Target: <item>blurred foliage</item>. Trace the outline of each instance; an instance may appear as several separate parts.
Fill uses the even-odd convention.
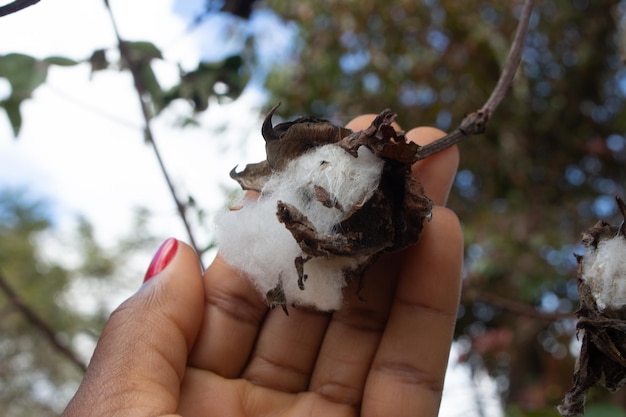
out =
[[[0,272],[20,298],[27,300],[30,307],[41,317],[45,317],[50,327],[58,333],[58,337],[67,343],[86,329],[96,329],[101,318],[87,317],[66,309],[60,298],[70,284],[73,275],[61,265],[44,261],[35,241],[38,235],[50,228],[49,216],[41,202],[31,201],[21,193],[4,191],[0,195]],[[14,307],[4,294],[0,294],[0,406],[6,416],[57,415],[52,398],[37,398],[38,393],[74,388],[66,385],[80,380],[82,372],[55,351],[50,344]]]
[[[219,63],[212,63],[200,62],[195,70],[187,72],[181,72],[181,82],[164,93],[162,107],[170,103],[175,99],[182,98],[190,101],[196,111],[203,111],[207,109],[210,96],[218,97],[223,96],[236,97],[242,92],[245,85],[246,80],[241,74],[243,62],[241,56],[232,56]]]
[[[20,107],[23,101],[31,97],[35,89],[45,82],[48,72],[49,65],[71,66],[76,64],[76,61],[61,57],[51,57],[41,60],[36,59],[30,56],[18,53],[12,53],[0,56],[0,78],[3,77],[9,82],[11,89],[11,93],[7,98],[0,101],[0,107],[4,108],[12,127],[15,137],[19,134],[22,122],[22,117],[20,111]]]
[[[512,87],[483,136],[470,138],[460,145],[461,163],[449,203],[463,221],[466,239],[466,287],[477,293],[494,294],[551,313],[568,314],[576,308],[574,252],[582,250],[577,244],[581,233],[601,218],[617,223],[614,194],[624,195],[626,151],[624,105],[625,74],[620,51],[620,27],[626,5],[619,1],[545,0],[536,2],[521,66]],[[448,132],[458,125],[464,115],[481,107],[496,84],[514,33],[522,3],[507,0],[427,1],[334,0],[312,1],[267,0],[267,5],[286,20],[296,22],[300,30],[292,59],[274,68],[266,84],[272,95],[271,103],[282,101],[281,114],[286,118],[299,114],[312,114],[344,122],[361,113],[378,113],[387,106],[399,114],[398,122],[406,129],[421,125],[434,125]],[[572,320],[543,320],[509,312],[506,305],[495,305],[464,297],[456,335],[472,347],[467,360],[490,367],[508,404],[554,416],[553,408],[571,382],[573,359],[569,349],[573,334]]]
[[[152,116],[156,116],[175,100],[181,99],[189,102],[196,113],[207,109],[210,97],[235,99],[242,92],[248,80],[243,64],[242,57],[238,55],[230,56],[219,62],[200,62],[195,70],[187,70],[179,69],[179,82],[168,89],[162,89],[153,68],[154,61],[163,59],[161,52],[153,43],[144,41],[123,41],[122,46],[125,50],[127,59],[110,59],[106,49],[95,50],[90,56],[81,62],[62,57],[50,57],[41,59],[18,53],[0,55],[0,76],[9,82],[11,89],[9,96],[0,102],[0,106],[6,113],[17,138],[22,125],[21,104],[32,96],[35,90],[46,82],[50,65],[71,66],[86,63],[90,65],[92,73],[105,70],[125,70],[132,69],[137,74],[141,89],[147,96],[142,98],[151,105]]]
[[[24,191],[0,190],[0,274],[18,298],[17,302],[23,303],[45,322],[46,329],[28,320],[15,305],[16,300],[7,297],[6,292],[0,292],[0,408],[3,416],[11,417],[30,416],[56,416],[61,412],[83,377],[82,369],[57,350],[45,336],[44,331],[52,331],[59,342],[85,357],[91,353],[84,348],[93,345],[110,311],[101,298],[94,295],[99,291],[111,292],[111,286],[119,287],[119,282],[113,278],[125,264],[129,246],[137,250],[145,244],[156,244],[142,225],[146,212],[138,213],[136,230],[113,249],[105,249],[96,243],[91,225],[83,219],[79,219],[75,240],[70,246],[51,250],[60,250],[66,259],[76,258],[72,267],[57,262],[41,249],[45,244],[51,245],[50,236],[54,233],[49,206],[44,202],[33,198]],[[83,285],[80,299],[67,295],[76,291],[76,284]],[[90,296],[94,301],[88,306],[76,306],[88,302]]]

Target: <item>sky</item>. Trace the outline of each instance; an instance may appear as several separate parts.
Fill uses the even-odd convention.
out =
[[[56,220],[63,225],[79,213],[93,222],[99,239],[109,243],[129,229],[134,207],[146,207],[154,213],[159,234],[187,240],[174,209],[173,203],[151,148],[144,143],[140,110],[130,75],[114,71],[102,71],[91,75],[87,63],[73,67],[52,67],[45,85],[37,90],[32,99],[25,102],[22,109],[24,121],[19,137],[14,140],[6,116],[0,112],[0,185],[27,187],[33,194],[43,196],[51,202]],[[176,111],[167,112],[152,124],[157,144],[182,199],[191,194],[200,206],[215,210],[223,205],[221,187],[237,185],[227,177],[232,166],[250,159],[263,159],[261,138],[256,144],[248,138],[256,135],[260,124],[259,109],[264,95],[257,89],[248,89],[237,102],[222,106],[214,105],[200,119],[200,126],[186,129],[175,128]],[[0,53],[19,51],[40,58],[58,55],[80,60],[87,58],[95,49],[114,47],[115,40],[107,14],[100,0],[42,2],[19,13],[4,18],[0,25],[0,39],[11,40],[0,43]],[[191,68],[202,55],[192,34],[186,34],[186,22],[170,12],[171,2],[153,2],[138,0],[131,2],[111,2],[122,37],[131,40],[150,40],[162,49],[165,59],[154,68],[165,87],[177,78],[177,64]],[[149,9],[150,21],[137,25],[138,16],[145,15]],[[10,92],[7,81],[0,83],[0,94]],[[235,118],[229,115],[250,115]]]
[[[0,189],[8,187],[26,189],[33,198],[43,198],[49,202],[57,234],[70,236],[78,215],[83,216],[93,224],[97,242],[111,246],[131,228],[136,207],[148,208],[152,214],[151,232],[162,238],[173,236],[184,241],[188,240],[151,148],[144,143],[140,110],[130,75],[115,71],[102,71],[92,75],[87,63],[71,67],[51,67],[47,80],[22,107],[23,125],[18,138],[14,138],[6,115],[0,110]],[[198,126],[181,129],[176,126],[178,112],[190,110],[181,102],[152,122],[155,139],[181,199],[191,195],[199,205],[212,213],[226,206],[224,188],[237,188],[227,174],[234,165],[264,160],[260,110],[266,97],[255,81],[236,102],[222,104],[210,103],[209,110],[200,116]],[[193,31],[189,31],[189,17],[203,1],[110,0],[121,36],[128,40],[149,40],[163,51],[164,61],[156,63],[155,70],[164,87],[175,82],[179,66],[192,69],[200,58],[218,58],[236,49],[241,40],[224,36],[239,23],[230,19],[210,18]],[[79,60],[87,59],[94,50],[104,48],[114,54],[115,36],[102,0],[56,0],[44,1],[0,20],[0,54],[19,52],[42,58],[59,55]],[[471,376],[467,367],[455,366],[449,372],[441,416],[469,415],[477,408],[474,399],[477,387],[488,392],[482,405],[488,416],[501,416],[495,393],[495,384],[484,376]],[[294,24],[283,24],[268,12],[255,15],[247,30],[258,33],[260,62],[269,64],[289,51],[289,39],[295,32]],[[209,241],[211,224],[196,231],[201,242]],[[10,85],[0,77],[0,100],[10,93]],[[111,306],[131,294],[126,290],[112,298]],[[52,249],[49,255],[61,258],[70,255]],[[223,50],[206,48],[212,38]],[[149,253],[138,262],[148,265]],[[80,298],[79,286],[72,294]],[[451,359],[459,354],[457,345]]]

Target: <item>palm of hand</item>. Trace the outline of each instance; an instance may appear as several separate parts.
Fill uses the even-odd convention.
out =
[[[266,312],[266,308],[247,280],[228,267],[218,258],[205,274],[207,309],[202,329],[190,357],[192,368],[188,368],[182,387],[180,409],[182,415],[220,415],[227,407],[232,415],[251,416],[265,415],[296,416],[310,415],[329,416],[352,416],[437,415],[458,301],[462,248],[462,238],[456,217],[444,208],[435,206],[432,222],[427,225],[418,245],[383,258],[367,271],[364,303],[356,295],[356,281],[346,288],[345,307],[332,314],[292,308],[288,317],[280,309]],[[435,204],[444,205],[458,160],[456,150],[452,149],[416,164],[414,170]],[[415,129],[406,135],[413,140],[427,142],[434,140],[439,132],[428,129]],[[357,130],[371,121],[364,118],[355,120],[349,128]]]
[[[436,415],[456,311],[458,293],[454,287],[445,289],[446,281],[457,280],[459,265],[453,262],[428,281],[429,265],[439,265],[435,256],[450,257],[450,242],[434,237],[453,233],[456,223],[445,209],[438,208],[418,247],[410,248],[411,256],[397,254],[384,258],[368,271],[365,303],[357,298],[354,284],[346,290],[346,308],[332,314],[292,308],[288,317],[279,309],[267,311],[263,303],[248,282],[218,259],[205,274],[207,308],[201,332],[192,352],[181,391],[179,411],[183,416],[218,415],[227,409],[232,416],[289,415],[349,416],[354,415]],[[442,301],[449,306],[448,310],[439,306]],[[432,293],[436,285],[444,288]],[[423,271],[416,270],[416,265],[422,265]],[[212,331],[222,336],[210,337]],[[453,251],[452,256],[457,257],[458,251]],[[413,293],[420,298],[411,299]]]
[[[356,295],[356,281],[346,288],[344,307],[332,314],[292,308],[288,317],[279,309],[269,310],[250,282],[217,257],[201,279],[195,253],[187,246],[180,247],[172,263],[113,313],[102,334],[84,380],[63,416],[225,416],[426,416],[437,415],[459,298],[463,243],[457,216],[443,207],[458,163],[458,153],[451,148],[416,164],[413,171],[435,204],[432,221],[426,225],[418,244],[382,258],[367,271],[364,303]],[[406,136],[421,143],[433,141],[441,131],[413,129]],[[371,119],[365,118],[349,128],[359,129],[359,122],[369,125]]]

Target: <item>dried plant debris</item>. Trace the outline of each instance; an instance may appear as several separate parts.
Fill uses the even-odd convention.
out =
[[[263,124],[262,135],[266,142],[267,160],[247,165],[243,171],[232,170],[231,175],[244,189],[257,192],[254,198],[246,195],[238,208],[222,214],[217,220],[220,254],[227,262],[242,271],[265,297],[270,306],[304,305],[326,311],[340,309],[343,299],[342,290],[352,279],[358,279],[362,289],[364,270],[381,254],[402,249],[417,242],[425,220],[431,216],[432,202],[424,194],[423,186],[411,176],[411,165],[417,161],[419,146],[406,140],[405,136],[391,127],[396,115],[387,109],[379,114],[367,129],[356,132],[313,117],[303,117],[273,126],[271,120],[277,105],[268,114]]]
[[[585,396],[588,389],[595,385],[603,386],[611,391],[615,391],[626,384],[626,204],[617,196],[618,205],[624,218],[622,225],[617,227],[601,221],[583,234],[582,243],[588,248],[584,256],[578,256],[578,289],[581,305],[576,314],[578,318],[577,329],[583,336],[580,355],[575,368],[573,387],[567,392],[558,410],[564,417],[584,414]]]

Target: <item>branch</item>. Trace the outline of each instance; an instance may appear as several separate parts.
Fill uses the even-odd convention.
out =
[[[528,31],[528,27],[533,5],[533,0],[525,0],[512,45],[506,60],[500,77],[494,89],[482,108],[466,116],[462,121],[458,128],[449,134],[431,143],[420,148],[418,156],[418,160],[424,159],[462,141],[465,137],[484,133],[491,116],[495,111],[508,91],[520,62],[524,43]]]
[[[26,319],[30,324],[44,335],[54,349],[84,372],[86,371],[86,366],[69,347],[62,342],[57,336],[57,334],[47,322],[43,319],[24,302],[10,286],[4,276],[0,272],[0,288],[4,293],[10,302]]]
[[[41,0],[15,0],[13,2],[0,7],[0,17],[15,13],[19,11],[35,4]]]
[[[563,319],[575,319],[573,313],[543,312],[530,305],[494,294],[480,291],[480,290],[473,289],[471,290],[465,291],[464,296],[465,299],[471,302],[481,301],[488,304],[498,307],[516,314],[525,316],[540,320],[551,322]]]
[[[113,14],[108,0],[103,0],[108,11],[117,41],[121,57],[126,61],[128,68],[131,73],[141,108],[144,121],[144,135],[147,142],[151,145],[174,202],[177,210],[186,230],[190,244],[199,256],[201,253],[195,239],[189,222],[187,216],[187,208],[178,197],[176,189],[166,168],[155,140],[150,124],[152,117],[151,112],[144,97],[149,97],[149,93],[141,80],[140,69],[135,61],[129,52],[126,44],[121,37]]]

